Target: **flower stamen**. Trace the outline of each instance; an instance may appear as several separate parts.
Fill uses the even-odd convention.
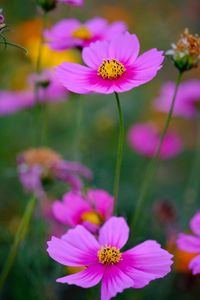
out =
[[[75,38],[83,40],[88,40],[92,38],[92,33],[85,27],[81,27],[77,29],[72,33],[72,37]]]
[[[112,59],[110,60],[104,60],[102,64],[99,66],[98,71],[98,75],[102,77],[104,79],[111,79],[109,80],[115,79],[121,77],[121,76],[126,70],[123,64],[117,60],[116,59]]]
[[[122,256],[122,253],[121,255],[120,250],[115,247],[107,246],[102,246],[98,252],[97,255],[100,263],[104,264],[105,265],[112,265],[117,263],[121,260]]]

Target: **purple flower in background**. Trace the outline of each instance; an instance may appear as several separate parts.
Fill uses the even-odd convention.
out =
[[[156,49],[152,49],[139,56],[138,57],[140,45],[137,36],[127,32],[115,36],[111,41],[98,41],[83,49],[82,56],[83,60],[87,66],[65,62],[56,68],[56,73],[61,82],[68,90],[81,94],[86,94],[92,92],[106,94],[110,94],[116,92],[122,93],[130,90],[136,87],[146,83],[154,78],[159,70],[162,66],[163,58],[164,60],[163,52]]]
[[[177,95],[174,110],[174,115],[179,116],[190,118],[197,115],[199,110],[200,96],[200,80],[198,80],[192,79],[194,80],[189,80],[182,83],[180,85]],[[171,82],[168,82],[163,85],[159,96],[155,101],[154,105],[157,110],[159,111],[166,112],[166,114],[169,110],[171,102],[175,87],[175,83]]]
[[[131,148],[140,154],[149,157],[153,157],[154,154],[159,143],[160,133],[157,127],[152,123],[139,123],[134,125],[129,129],[127,139],[128,137],[128,142]],[[183,147],[181,138],[174,132],[169,131],[166,135],[162,144],[160,152],[160,159],[168,159],[174,157],[182,151]]]
[[[34,74],[30,75],[28,81],[29,85],[29,89],[22,91],[0,91],[0,115],[6,115],[15,113],[24,109],[30,108],[37,104],[37,100],[40,103],[53,102],[57,102],[62,101],[67,99],[68,93],[66,89],[62,86],[56,76],[55,76],[53,71],[46,70],[38,75]],[[38,85],[38,94],[36,99],[34,91],[34,86],[36,82]]]
[[[197,212],[193,217],[190,222],[190,227],[194,235],[190,234],[180,233],[177,240],[177,246],[182,250],[191,253],[196,253],[197,255],[196,257],[192,259],[189,265],[189,267],[192,271],[193,275],[200,274],[200,212]]]
[[[54,260],[65,266],[85,267],[85,269],[75,274],[67,276],[57,279],[57,282],[77,285],[83,288],[88,288],[96,285],[102,280],[101,291],[101,300],[108,300],[120,293],[127,288],[141,288],[150,283],[150,281],[163,277],[171,271],[172,255],[165,250],[163,250],[157,242],[152,240],[148,240],[124,252],[121,251],[128,239],[129,233],[129,228],[124,218],[118,217],[112,217],[100,228],[98,242],[92,234],[81,225],[77,225],[74,229],[70,229],[67,233],[60,238],[53,237],[48,243],[48,253]]]
[[[54,216],[57,220],[63,224],[73,227],[79,224],[83,225],[85,227],[90,231],[95,232],[100,226],[105,221],[112,216],[114,205],[114,200],[112,196],[107,192],[103,190],[93,189],[89,189],[85,195],[81,194],[81,192],[74,192],[72,191],[64,194],[62,201],[55,201],[52,206]]]
[[[77,191],[81,189],[82,185],[81,177],[88,179],[91,179],[92,175],[91,171],[87,168],[81,164],[76,162],[69,162],[64,160],[59,154],[52,150],[48,148],[39,148],[35,149],[29,149],[20,154],[17,159],[19,176],[21,182],[25,190],[30,192],[34,192],[38,197],[40,199],[45,197],[45,192],[43,188],[43,181],[57,179],[67,183],[70,185],[71,189]]]
[[[96,17],[90,20],[85,23],[81,23],[78,19],[71,19],[61,20],[50,29],[44,31],[44,36],[49,47],[55,50],[61,50],[79,46],[79,47],[83,47],[87,46],[92,42],[100,40],[110,40],[114,36],[126,31],[127,27],[125,23],[121,22],[115,22],[110,24],[104,19]]]
[[[82,6],[84,4],[84,0],[57,0],[58,2],[66,4],[73,6]]]

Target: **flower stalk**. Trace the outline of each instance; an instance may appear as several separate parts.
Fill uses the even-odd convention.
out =
[[[173,113],[176,98],[178,90],[182,77],[183,72],[180,71],[176,82],[175,88],[170,107],[163,129],[161,133],[160,140],[154,155],[152,159],[151,159],[147,168],[139,195],[136,206],[135,212],[132,223],[132,228],[134,228],[134,233],[136,225],[140,221],[138,221],[141,215],[141,211],[143,210],[145,202],[147,195],[150,191],[151,185],[154,178],[157,167],[159,161],[160,151],[165,137],[171,121]]]
[[[119,117],[119,130],[118,143],[117,154],[115,171],[114,184],[114,190],[115,208],[115,212],[117,208],[117,202],[119,190],[120,177],[122,160],[123,152],[124,134],[124,124],[123,115],[122,111],[119,97],[118,93],[115,92],[115,95],[117,106]]]

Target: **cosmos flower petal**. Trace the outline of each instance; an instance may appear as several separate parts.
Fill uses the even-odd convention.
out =
[[[111,217],[101,228],[99,234],[99,243],[102,245],[114,246],[119,249],[123,247],[127,241],[128,240],[129,232],[129,228],[124,218],[120,217]]]
[[[193,217],[190,222],[190,226],[193,232],[199,236],[200,236],[200,212],[197,212]]]
[[[192,273],[193,275],[200,274],[200,255],[198,255],[198,256],[192,259],[189,265],[189,266],[192,271]]]
[[[87,22],[83,25],[91,31],[93,35],[100,34],[102,34],[102,32],[104,29],[105,27],[105,30],[108,23],[107,20],[99,17],[96,17],[92,19],[87,21]]]
[[[119,35],[119,33],[122,33],[127,31],[127,27],[126,23],[120,21],[116,21],[111,24],[110,25],[107,30],[105,34],[105,39],[109,39],[109,40],[116,35]]]
[[[182,250],[186,251],[190,253],[196,253],[200,252],[200,238],[198,237],[193,236],[188,234],[180,233],[177,240],[177,246]]]
[[[64,265],[71,266],[83,266],[92,264],[98,261],[97,252],[100,246],[93,235],[82,226],[78,225],[73,229],[68,230],[68,232],[60,238],[53,237],[48,243],[48,248],[47,250],[50,256],[56,261]]]
[[[0,91],[0,116],[2,115],[6,115],[15,113],[21,110],[32,107],[34,104],[34,100],[33,93],[30,91]]]
[[[85,47],[82,52],[82,56],[84,63],[97,72],[98,67],[101,65],[104,60],[104,59],[108,59],[112,58],[109,55],[108,50],[109,44],[107,41],[98,41],[94,43],[91,43],[89,47]]]
[[[73,284],[79,286],[83,288],[88,288],[97,285],[103,277],[104,269],[103,265],[96,263],[98,264],[91,265],[82,271],[79,272],[75,274],[69,275],[58,279],[55,281],[62,283]]]
[[[109,54],[111,58],[114,58],[118,60],[122,63],[126,65],[131,65],[136,59],[139,53],[140,46],[139,41],[136,35],[127,32],[125,33],[117,36],[112,39],[109,44]]]
[[[129,250],[123,253],[123,259],[120,263],[120,268],[127,272],[129,272],[129,276],[133,279],[134,283],[133,287],[139,288],[144,286],[152,280],[163,277],[170,272],[171,268],[170,267],[172,263],[172,255],[165,250],[161,248],[157,242],[150,240],[148,240]]]
[[[57,67],[56,68],[56,73],[58,78],[63,85],[64,87],[73,92],[82,94],[89,93],[88,86],[88,77],[91,73],[90,69],[84,66],[78,64],[72,63],[64,63]]]
[[[108,300],[111,298],[116,296],[118,294],[116,293],[121,293],[124,289],[132,287],[133,285],[134,284],[132,279],[119,268],[118,265],[111,265],[113,266],[108,266],[105,270],[102,281],[101,294],[101,300]]]
[[[89,189],[86,198],[90,205],[95,208],[95,210],[105,219],[109,219],[107,218],[111,217],[114,207],[114,198],[107,192],[103,190],[93,189]]]
[[[138,57],[134,64],[134,67],[135,71],[139,73],[139,72],[143,71],[147,72],[153,71],[157,72],[161,67],[162,62],[164,61],[164,55],[163,51],[159,51],[155,48],[145,52]]]

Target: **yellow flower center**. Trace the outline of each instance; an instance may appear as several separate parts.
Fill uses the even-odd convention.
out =
[[[59,162],[62,158],[59,154],[48,148],[43,147],[39,148],[32,148],[22,153],[24,160],[24,161],[27,165],[31,167],[35,165],[40,165],[47,168],[51,167],[53,163]]]
[[[72,37],[75,38],[83,40],[87,40],[91,38],[92,38],[92,33],[85,27],[81,27],[77,29],[72,33]]]
[[[101,219],[98,213],[94,212],[95,211],[91,211],[89,212],[84,212],[81,217],[82,221],[88,221],[93,224],[98,225],[102,224],[101,223]]]
[[[123,64],[117,60],[116,59],[112,59],[110,60],[104,60],[102,64],[99,66],[98,71],[98,75],[102,77],[104,79],[115,79],[121,76],[125,71],[126,70]]]
[[[102,246],[98,252],[97,254],[98,256],[99,262],[105,265],[112,265],[117,263],[121,260],[122,256],[122,255],[119,250],[115,247],[106,246]]]

